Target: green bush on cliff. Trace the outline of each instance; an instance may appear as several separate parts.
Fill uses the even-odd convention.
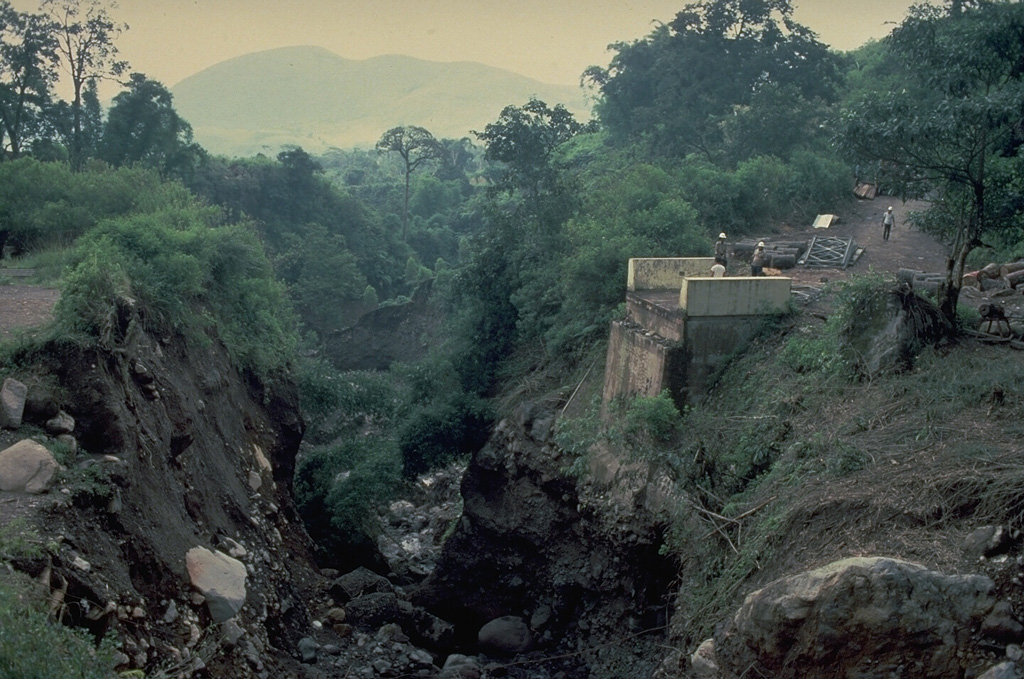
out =
[[[71,255],[71,264],[55,314],[62,329],[92,337],[109,347],[127,340],[129,316],[138,319],[144,330],[163,336],[179,332],[192,341],[205,341],[211,333],[221,338],[236,364],[264,376],[288,363],[296,343],[294,323],[283,287],[276,279],[252,230],[241,224],[220,225],[218,211],[181,198],[153,212],[127,215],[101,222],[78,240]]]
[[[0,579],[0,677],[14,679],[49,679],[55,677],[74,677],[78,679],[108,679],[115,676],[111,648],[102,644],[99,649],[67,627],[54,622],[44,613],[46,601],[28,578],[14,575],[2,575]]]

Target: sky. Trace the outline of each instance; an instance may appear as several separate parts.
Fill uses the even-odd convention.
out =
[[[607,66],[612,54],[606,47],[613,42],[641,39],[660,22],[668,22],[689,0],[118,0],[101,0],[113,18],[130,26],[116,42],[122,56],[134,70],[171,87],[183,79],[221,61],[252,52],[286,46],[319,45],[345,58],[360,60],[384,54],[401,54],[433,61],[476,61],[554,84],[577,84],[584,69],[591,65]],[[873,38],[882,38],[902,19],[911,0],[793,0],[796,20],[814,30],[822,41],[839,50],[853,49]],[[38,11],[39,0],[13,0],[12,5],[20,11]]]

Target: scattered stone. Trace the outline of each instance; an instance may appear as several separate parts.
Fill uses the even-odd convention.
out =
[[[72,560],[72,566],[77,569],[83,572],[87,573],[91,571],[91,564],[80,556],[75,555]]]
[[[1021,675],[1016,668],[1016,665],[1012,662],[1004,662],[991,668],[979,676],[978,679],[1021,679]]]
[[[327,623],[333,625],[345,622],[346,618],[346,612],[344,608],[338,607],[333,607],[326,612],[326,619]]]
[[[0,427],[7,429],[16,429],[21,427],[28,390],[24,384],[12,378],[6,378],[0,388]]]
[[[309,637],[303,637],[298,643],[298,648],[302,662],[308,664],[312,664],[317,662],[318,645],[315,640]]]
[[[439,676],[439,679],[479,679],[482,675],[483,669],[475,658],[459,654],[450,654],[446,660]]]
[[[714,643],[714,639],[707,639],[698,646],[697,650],[690,656],[691,666],[697,679],[716,679],[719,675],[719,670],[715,656]]]
[[[262,478],[260,474],[254,470],[250,470],[248,474],[248,484],[251,490],[255,492],[259,490],[262,484]]]
[[[221,536],[221,540],[227,548],[228,555],[237,559],[241,559],[247,556],[247,550],[239,543],[235,540],[229,537]]]
[[[179,614],[175,600],[170,600],[168,604],[167,609],[162,619],[163,622],[167,624],[171,624],[177,621],[179,617]]]
[[[72,434],[60,434],[55,437],[55,440],[67,448],[68,452],[72,455],[78,454],[78,445],[77,440]]]
[[[47,490],[56,472],[60,467],[50,451],[35,441],[25,439],[0,452],[0,490],[38,494]]]
[[[344,604],[353,599],[370,593],[394,593],[394,587],[387,579],[364,567],[361,567],[341,576],[330,585],[329,592],[336,603]]]
[[[1005,553],[1010,550],[1019,539],[1019,535],[1015,536],[1009,529],[1002,526],[984,526],[975,530],[967,536],[962,546],[962,551],[968,556],[978,558],[982,557],[989,558]]]
[[[46,422],[45,427],[48,433],[53,436],[64,434],[69,434],[73,432],[75,427],[75,421],[72,416],[61,410],[57,415]]]
[[[1024,661],[1024,650],[1020,645],[1014,644],[1009,644],[1006,649],[1006,655],[1009,660],[1016,662]]]
[[[399,616],[401,611],[397,596],[392,592],[374,592],[351,600],[346,608],[347,618],[353,624],[365,629],[378,629],[383,625],[393,621]]]
[[[528,625],[522,618],[515,616],[502,616],[485,624],[478,632],[478,642],[483,650],[503,655],[511,655],[528,651],[533,641]]]
[[[192,585],[203,595],[214,622],[223,622],[233,617],[240,611],[245,602],[246,592],[245,584],[246,572],[245,565],[230,556],[201,547],[196,547],[189,550],[186,555],[186,565]]]
[[[1000,642],[1019,642],[1024,641],[1024,625],[1017,621],[1013,615],[1010,602],[1006,601],[997,602],[989,614],[983,621],[981,629],[983,634]]]

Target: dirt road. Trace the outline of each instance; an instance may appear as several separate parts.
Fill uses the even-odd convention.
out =
[[[28,285],[2,285],[0,289],[0,337],[9,337],[16,330],[20,328],[35,327],[43,324],[52,319],[54,305],[59,297],[59,291],[53,288]]]

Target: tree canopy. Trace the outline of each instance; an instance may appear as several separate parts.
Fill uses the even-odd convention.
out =
[[[1020,153],[1024,135],[1024,4],[1007,2],[950,3],[943,7],[925,5],[914,7],[906,20],[885,40],[891,58],[899,62],[906,76],[902,89],[867,94],[843,112],[838,137],[844,147],[864,160],[881,162],[881,178],[905,196],[932,198],[927,214],[919,221],[952,244],[946,282],[939,301],[945,314],[952,321],[968,254],[996,232],[1019,226],[1023,207],[1017,197],[1023,166]]]

